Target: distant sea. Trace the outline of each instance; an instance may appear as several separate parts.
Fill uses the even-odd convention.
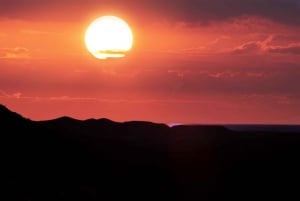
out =
[[[227,128],[234,131],[245,131],[256,132],[260,131],[265,132],[289,132],[300,133],[300,125],[255,125],[257,124],[250,125],[252,124],[244,125],[243,124],[237,125],[234,124],[230,125],[223,125]]]
[[[189,126],[223,126],[228,129],[234,131],[239,131],[243,132],[247,131],[252,132],[281,132],[300,133],[300,125],[287,125],[265,124],[267,125],[261,124],[190,124],[192,125],[187,124],[175,123],[171,123],[167,125],[171,127],[182,125]]]

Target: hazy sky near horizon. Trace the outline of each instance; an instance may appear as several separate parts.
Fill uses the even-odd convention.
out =
[[[98,0],[0,0],[0,103],[19,113],[34,120],[49,119],[66,115],[81,119],[106,117],[117,121],[138,120],[173,123],[269,123],[300,124],[300,0],[157,0],[124,0],[120,1]],[[125,58],[110,60],[97,60],[87,51],[84,42],[84,34],[90,22],[103,15],[114,15],[123,18],[131,26],[134,36],[133,50]]]

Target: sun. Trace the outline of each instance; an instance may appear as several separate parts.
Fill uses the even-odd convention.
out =
[[[130,51],[132,47],[133,43],[133,35],[131,29],[127,23],[122,19],[118,17],[114,16],[104,16],[94,20],[89,26],[85,34],[85,43],[88,50],[92,55],[98,59],[121,58],[125,56],[126,52]]]

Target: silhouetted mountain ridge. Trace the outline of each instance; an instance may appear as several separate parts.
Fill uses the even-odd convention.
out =
[[[140,121],[122,122],[115,122],[108,119],[89,119],[82,121],[67,117],[63,117],[46,121],[32,121],[10,111],[5,107],[0,105],[1,145],[3,149],[2,164],[2,180],[4,188],[3,200],[104,200],[225,200],[263,200],[278,199],[287,200],[300,198],[299,193],[300,167],[299,163],[300,145],[300,132],[269,132],[253,130],[247,131],[236,131],[220,126],[191,126],[185,125],[170,127],[164,124]]]

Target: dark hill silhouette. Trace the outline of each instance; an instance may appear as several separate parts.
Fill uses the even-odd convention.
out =
[[[11,111],[6,107],[0,104],[0,119],[1,123],[5,124],[5,125],[13,123],[19,123],[24,122],[27,120],[20,115],[16,113]]]
[[[47,121],[32,121],[10,111],[5,107],[0,105],[1,146],[2,150],[1,158],[3,191],[1,200],[136,200],[270,200],[274,199],[289,200],[296,200],[300,198],[299,191],[300,167],[299,163],[300,145],[300,132],[283,132],[282,127],[278,133],[275,128],[270,132],[250,129],[236,131],[220,126],[176,126],[171,128],[165,125],[148,122],[128,122],[120,123],[105,119],[91,119],[83,121],[65,117]]]

